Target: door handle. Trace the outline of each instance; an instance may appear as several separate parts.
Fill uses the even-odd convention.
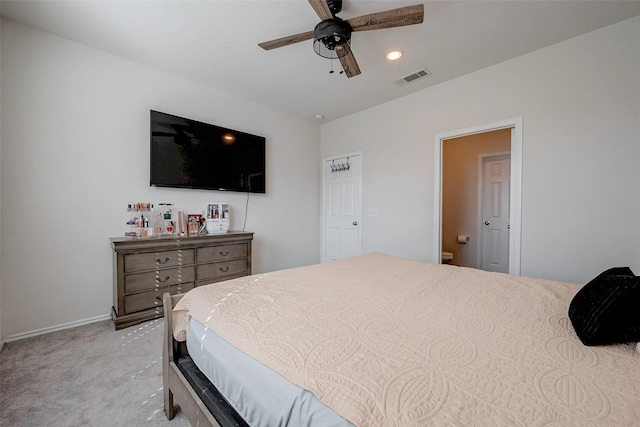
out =
[[[484,224],[486,225],[490,225],[490,222],[489,221],[485,221]]]
[[[352,225],[357,226],[358,224],[358,222],[357,221],[353,221]]]

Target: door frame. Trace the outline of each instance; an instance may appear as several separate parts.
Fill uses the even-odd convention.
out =
[[[332,156],[322,158],[321,168],[322,178],[322,184],[321,223],[321,262],[327,262],[326,257],[326,192],[326,181],[325,166],[327,162],[340,159],[347,157],[359,157],[360,165],[357,176],[359,188],[359,195],[357,201],[359,205],[359,216],[357,220],[360,228],[359,234],[358,245],[359,245],[358,252],[362,254],[362,182],[363,156],[361,151],[360,151]]]
[[[509,238],[509,274],[520,275],[521,269],[521,222],[522,156],[523,124],[523,116],[442,133],[435,135],[434,178],[434,220],[433,263],[441,263],[442,241],[442,150],[444,140],[509,128],[511,129],[511,156],[510,201],[510,222],[511,226]]]

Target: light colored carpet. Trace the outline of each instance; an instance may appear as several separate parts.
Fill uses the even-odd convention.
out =
[[[163,407],[161,354],[164,319],[157,319],[115,332],[112,321],[104,321],[12,342],[5,344],[0,354],[0,426],[121,426],[126,427],[149,426],[185,427],[190,425],[180,410],[171,422],[166,418]]]

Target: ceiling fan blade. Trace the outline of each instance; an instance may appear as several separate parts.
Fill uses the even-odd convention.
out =
[[[265,50],[269,50],[290,45],[293,44],[311,39],[313,38],[313,31],[306,31],[308,32],[301,33],[294,35],[284,37],[265,42],[259,43],[258,45]]]
[[[340,62],[345,73],[348,78],[353,77],[362,73],[351,50],[348,54],[339,58]]]
[[[422,23],[424,18],[424,4],[417,5],[399,8],[370,14],[345,20],[351,27],[353,31],[365,31],[397,27]]]
[[[333,18],[333,15],[330,10],[327,4],[326,0],[308,0],[310,4],[314,10],[321,20],[324,20]]]

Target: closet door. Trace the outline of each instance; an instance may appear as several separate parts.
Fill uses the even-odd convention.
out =
[[[323,191],[324,195],[323,202],[323,261],[336,260],[361,254],[361,234],[360,230],[361,212],[361,158],[359,154],[324,159]]]

